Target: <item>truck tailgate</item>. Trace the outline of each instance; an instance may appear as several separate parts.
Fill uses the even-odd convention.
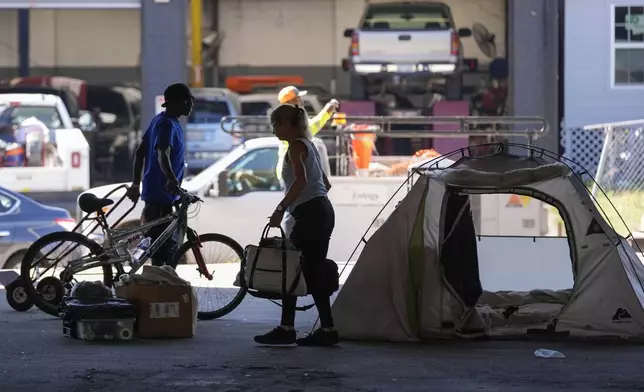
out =
[[[420,62],[437,63],[454,62],[455,58],[451,53],[451,30],[442,30],[438,31],[359,31],[359,63],[416,63]]]

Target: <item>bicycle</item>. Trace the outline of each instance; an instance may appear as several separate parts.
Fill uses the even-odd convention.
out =
[[[111,226],[107,222],[106,217],[125,199],[125,195],[116,203],[107,197],[102,199],[88,193],[79,198],[79,208],[87,214],[73,231],[65,231],[50,233],[40,238],[31,245],[22,261],[21,270],[21,277],[25,291],[30,300],[41,310],[56,317],[59,303],[72,288],[75,275],[94,268],[102,268],[103,283],[110,288],[121,276],[135,274],[170,237],[178,230],[182,233],[179,238],[187,237],[187,241],[180,245],[172,259],[171,265],[177,266],[181,260],[188,260],[188,252],[191,251],[200,277],[204,277],[209,281],[214,281],[214,272],[209,272],[202,250],[205,243],[219,243],[233,250],[233,254],[241,262],[243,258],[243,248],[233,239],[224,235],[212,233],[199,235],[187,225],[189,205],[203,201],[198,197],[180,188],[179,198],[171,215],[142,224],[138,227],[122,229],[116,228],[120,221],[132,211],[136,204]],[[169,225],[158,238],[150,245],[135,263],[127,246],[145,237],[145,233],[151,228],[165,224]],[[243,300],[247,292],[245,288],[233,287],[239,290],[231,301],[213,311],[198,311],[198,319],[205,320],[219,318],[233,311]],[[102,245],[78,231],[84,221],[93,220],[97,222],[91,232],[99,228],[103,231],[104,238]],[[35,284],[36,280],[73,252],[74,256],[58,277],[52,276],[46,277]],[[48,263],[46,258],[64,243],[70,243],[74,245],[65,249],[65,253]],[[42,249],[53,243],[61,243],[48,253],[44,253]],[[77,252],[79,246],[86,248],[86,252]],[[106,216],[104,209],[114,204]],[[35,281],[31,277],[32,269],[36,271]],[[129,264],[131,268],[126,272],[124,265]]]

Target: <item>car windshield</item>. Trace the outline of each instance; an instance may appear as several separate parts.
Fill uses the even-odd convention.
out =
[[[252,102],[242,102],[242,115],[252,115],[256,116],[267,115],[267,114],[271,108],[271,104],[266,101],[256,101]]]
[[[0,109],[0,125],[18,125],[30,117],[34,117],[45,124],[50,129],[58,129],[62,128],[62,123],[57,108],[50,106],[30,106],[10,106],[5,108],[4,110]]]
[[[15,205],[17,201],[13,198],[3,193],[0,193],[0,213],[5,213],[10,211]]]
[[[246,154],[228,168],[230,174],[240,170],[263,171],[273,173],[278,159],[278,148],[260,148]]]
[[[229,106],[227,101],[222,101],[202,99],[196,98],[194,101],[194,105],[188,120],[188,124],[203,124],[218,123],[223,117],[231,114]]]
[[[361,29],[368,30],[443,30],[452,28],[450,18],[448,7],[440,3],[433,4],[429,3],[427,4],[375,4],[370,6],[365,16]]]

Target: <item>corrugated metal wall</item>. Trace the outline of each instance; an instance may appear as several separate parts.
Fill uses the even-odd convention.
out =
[[[335,58],[334,46],[337,34],[333,27],[334,23],[333,0],[220,0],[220,29],[225,35],[220,54],[220,64],[226,66],[245,65],[249,66],[318,65],[333,65]],[[360,6],[360,1],[354,1]]]
[[[140,21],[140,13],[139,9],[113,10],[42,10],[38,9],[30,12],[31,37],[30,42],[30,55],[32,66],[42,67],[130,67],[138,65],[139,61],[141,36]]]
[[[218,0],[219,30],[225,36],[218,59],[222,69],[221,75],[258,74],[299,74],[311,83],[320,83],[328,86],[333,80],[340,90],[349,83],[347,75],[340,70],[341,59],[346,56],[349,43],[342,33],[345,28],[356,27],[364,10],[365,0]],[[140,9],[57,10],[31,9],[31,66],[35,73],[49,72],[101,81],[131,80],[140,78],[138,70],[141,40]],[[495,34],[499,56],[503,56],[505,49],[505,0],[445,0],[450,5],[458,27],[471,27],[473,23],[480,22]],[[0,77],[15,76],[17,63],[17,21],[16,10],[0,10]],[[479,58],[484,65],[489,60],[480,53],[473,38],[466,38],[464,42],[466,56]]]
[[[220,64],[227,67],[234,66],[339,66],[341,59],[346,56],[349,43],[343,36],[343,29],[357,26],[364,9],[365,0],[219,0],[220,29],[225,35],[220,54]],[[481,23],[495,34],[499,56],[505,55],[505,0],[446,0],[459,27],[470,27],[476,22]],[[487,62],[472,37],[464,40],[465,52],[468,57],[477,57]]]
[[[13,10],[0,10],[0,67],[17,67],[18,63],[18,36],[17,15],[17,11]]]
[[[135,9],[123,10],[45,10],[38,9],[30,11],[30,58],[31,66],[36,68],[85,67],[132,67],[138,65],[140,48],[140,11]],[[16,10],[0,10],[0,67],[18,67],[18,31]]]

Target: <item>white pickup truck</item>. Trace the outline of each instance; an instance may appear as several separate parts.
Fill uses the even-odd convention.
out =
[[[279,141],[272,136],[249,140],[232,151],[226,156],[182,185],[186,190],[206,197],[203,206],[191,208],[190,219],[191,227],[201,233],[218,232],[228,235],[243,245],[256,242],[270,214],[283,197],[283,192],[275,177]],[[380,226],[407,193],[404,174],[400,176],[372,177],[351,176],[330,178],[332,185],[329,195],[336,211],[336,223],[329,257],[336,260],[346,260],[383,207],[387,205],[367,234],[367,238]],[[543,231],[541,223],[544,219],[540,202],[534,200],[528,208],[506,209],[507,195],[483,195],[481,202],[481,232],[490,235],[502,235],[508,233],[499,230],[509,227],[514,235],[540,236]],[[132,208],[132,203],[126,199],[116,207],[112,206],[107,220],[112,225],[131,208],[131,212],[121,222],[124,226],[138,226],[143,206],[141,202]],[[118,186],[127,184],[113,184],[87,190],[99,197],[104,197]],[[110,194],[109,198],[117,202],[125,195],[124,187]],[[536,220],[537,224],[528,229],[519,225],[526,219]],[[437,165],[442,168],[449,166],[455,162],[446,158]],[[84,214],[77,208],[77,220]],[[85,222],[84,227],[94,226],[91,222]]]
[[[189,214],[191,227],[201,233],[212,232],[224,233],[244,245],[256,242],[267,221],[267,217],[283,197],[283,191],[275,175],[278,154],[279,142],[276,137],[262,137],[249,140],[232,151],[226,156],[182,185],[188,191],[208,197],[203,206],[195,207],[195,212]],[[336,210],[336,227],[332,244],[335,248],[333,256],[339,259],[347,256],[347,249],[358,244],[364,232],[379,212],[404,181],[404,177],[331,177],[332,187],[329,196]],[[109,212],[108,221],[112,225],[132,207],[132,202],[125,200],[115,207],[105,208]],[[139,202],[121,222],[122,225],[133,226],[138,225],[144,203]],[[404,186],[375,224],[370,233],[380,226],[406,193]],[[99,197],[104,197],[122,184],[113,184],[87,190]],[[122,188],[108,196],[117,203],[123,196],[126,188]],[[85,215],[77,208],[77,220]],[[94,225],[90,222],[85,222],[84,229]]]
[[[55,144],[56,159],[54,164],[46,167],[39,166],[27,167],[0,167],[0,184],[13,191],[22,193],[39,192],[64,192],[81,191],[89,188],[90,173],[89,146],[81,130],[75,127],[69,114],[61,98],[52,94],[19,93],[15,94],[0,94],[0,123],[9,126],[2,128],[12,131],[14,127],[31,118],[35,118],[50,129],[50,141]]]
[[[445,91],[448,99],[461,99],[461,73],[464,68],[461,38],[471,36],[472,32],[469,28],[457,29],[449,6],[443,2],[409,1],[368,3],[358,27],[344,30],[344,36],[351,39],[348,58],[343,61],[343,69],[362,81],[366,92],[378,89],[381,84],[393,82],[398,84],[403,81],[410,84],[416,82],[426,88],[428,80],[439,78],[445,79]]]

